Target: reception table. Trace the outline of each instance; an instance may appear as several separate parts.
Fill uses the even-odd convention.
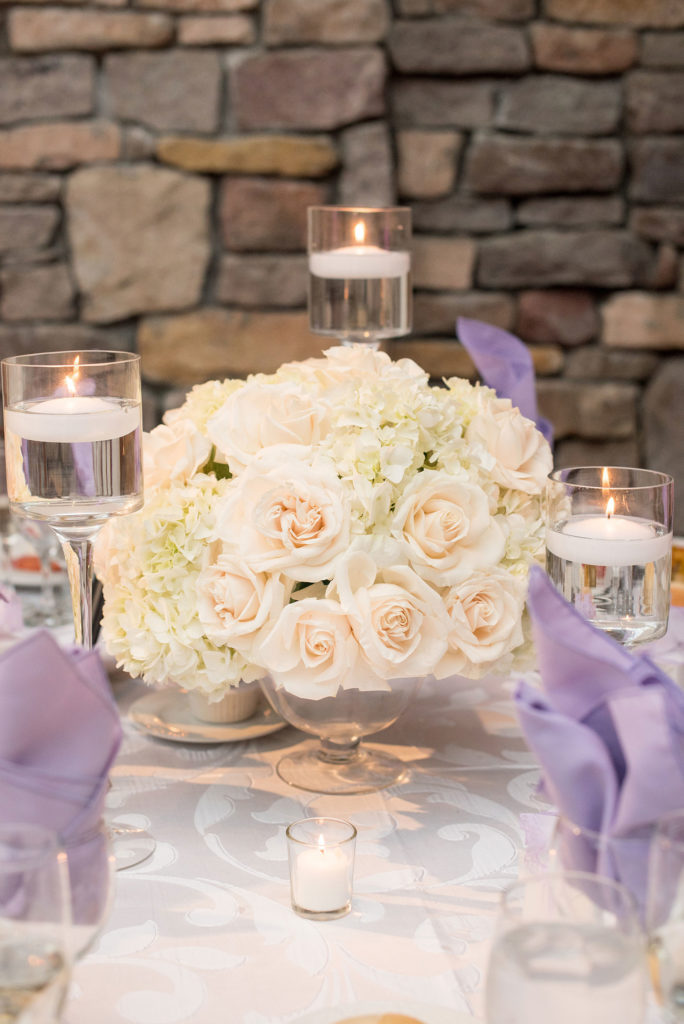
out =
[[[138,682],[112,677],[125,728],[125,740],[112,776],[109,810],[116,821],[149,829],[157,841],[151,858],[116,875],[114,905],[98,942],[77,967],[65,1018],[67,1024],[284,1024],[328,1024],[369,1007],[412,1013],[426,1024],[456,1024],[483,1016],[483,976],[500,890],[522,871],[537,868],[555,817],[538,791],[539,771],[520,734],[511,701],[515,679],[426,681],[412,705],[395,724],[372,739],[408,763],[406,781],[385,790],[354,796],[325,796],[290,788],[275,772],[279,757],[307,739],[291,726],[247,742],[188,744],[153,737],[130,720],[129,709],[148,690]],[[291,911],[285,833],[288,822],[315,814],[350,819],[358,829],[353,907],[348,917],[321,923],[303,919]]]

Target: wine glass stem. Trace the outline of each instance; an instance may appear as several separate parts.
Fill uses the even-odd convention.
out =
[[[92,649],[92,597],[93,575],[93,543],[90,537],[74,539],[66,537],[57,532],[60,539],[65,557],[71,594],[74,620],[75,641],[87,649]]]

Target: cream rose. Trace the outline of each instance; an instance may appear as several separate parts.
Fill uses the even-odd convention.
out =
[[[342,688],[357,686],[358,677],[355,671],[359,656],[358,645],[345,611],[337,602],[329,599],[304,598],[293,602],[284,608],[275,624],[260,645],[257,659],[268,671],[276,684],[298,697],[316,699],[333,696]]]
[[[145,488],[150,488],[163,486],[171,482],[180,483],[192,477],[207,460],[211,451],[211,443],[197,428],[191,419],[178,418],[171,425],[161,424],[144,436],[143,451],[143,467]]]
[[[350,498],[333,469],[327,462],[312,466],[288,457],[290,446],[269,450],[232,483],[217,513],[217,534],[254,572],[281,573],[297,581],[312,582],[332,578],[335,560],[348,548],[350,534]]]
[[[226,460],[233,474],[240,473],[264,449],[277,444],[289,444],[309,446],[318,442],[322,435],[326,410],[322,402],[314,398],[296,384],[288,382],[264,384],[259,378],[247,382],[244,387],[230,395],[221,408],[207,423],[207,433],[217,449]]]
[[[482,667],[491,664],[523,642],[522,620],[526,588],[525,579],[511,575],[504,570],[474,573],[471,578],[448,591],[443,600],[450,622],[448,633],[448,650],[435,670],[437,678],[460,673],[474,665]]]
[[[361,651],[361,656],[381,679],[416,677],[429,674],[446,649],[447,618],[440,596],[407,566],[397,566],[378,571],[371,557],[363,552],[354,552],[340,563],[335,581],[331,584],[330,592],[336,594],[347,614]]]
[[[249,651],[258,633],[270,620],[275,619],[289,600],[291,584],[285,583],[279,575],[270,576],[264,573],[256,573],[238,559],[226,554],[221,554],[200,573],[197,583],[197,604],[199,618],[206,630],[206,634],[215,644],[225,644],[235,649]]]
[[[495,461],[491,471],[493,479],[503,487],[514,488],[530,494],[538,494],[543,488],[546,478],[552,469],[552,454],[548,444],[533,422],[522,415],[517,407],[513,407],[509,399],[493,399],[470,423],[465,434],[468,442],[482,445],[492,456]]]
[[[488,497],[481,488],[443,472],[426,470],[416,476],[404,493],[403,499],[397,507],[391,529],[392,535],[402,543],[408,561],[423,578],[440,586],[452,585],[468,577],[472,572],[496,565],[503,557],[506,540],[504,529],[490,514]]]

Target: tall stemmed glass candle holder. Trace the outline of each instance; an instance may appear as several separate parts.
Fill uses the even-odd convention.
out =
[[[308,209],[309,309],[310,328],[315,333],[337,339],[343,344],[364,343],[375,350],[383,340],[408,334],[411,327],[411,293],[410,274],[411,210],[405,207],[374,208],[321,206]]]
[[[651,470],[619,467],[574,467],[555,471],[550,477],[546,491],[546,570],[555,587],[594,625],[628,648],[654,640],[666,633],[669,615],[673,508],[673,479],[666,474]]]
[[[95,536],[110,516],[129,513],[143,506],[141,451],[141,390],[139,357],[130,353],[109,351],[71,351],[10,357],[2,362],[6,465],[10,506],[24,516],[50,524],[65,550],[73,603],[76,642],[89,649],[92,645],[92,546]]]

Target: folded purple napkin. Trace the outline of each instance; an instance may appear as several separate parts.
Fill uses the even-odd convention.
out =
[[[596,862],[589,864],[590,847],[576,843],[565,851],[570,865],[605,873],[624,881],[642,904],[645,894],[649,834],[656,820],[667,812],[684,807],[684,692],[645,655],[634,655],[593,626],[565,601],[540,568],[531,570],[528,599],[543,693],[523,682],[518,688],[514,701],[526,741],[541,763],[543,786],[564,819],[600,835],[607,841],[595,850]]]
[[[38,631],[0,653],[0,821],[36,822],[54,830],[70,843],[96,829],[102,816],[110,768],[122,740],[121,723],[98,652],[76,648],[65,652],[48,631]]]
[[[534,368],[529,350],[517,337],[502,329],[474,319],[459,317],[456,322],[457,336],[471,357],[484,383],[495,390],[499,397],[509,398],[525,417],[532,420],[548,442],[552,442],[553,430],[549,421],[539,415],[537,405]]]

